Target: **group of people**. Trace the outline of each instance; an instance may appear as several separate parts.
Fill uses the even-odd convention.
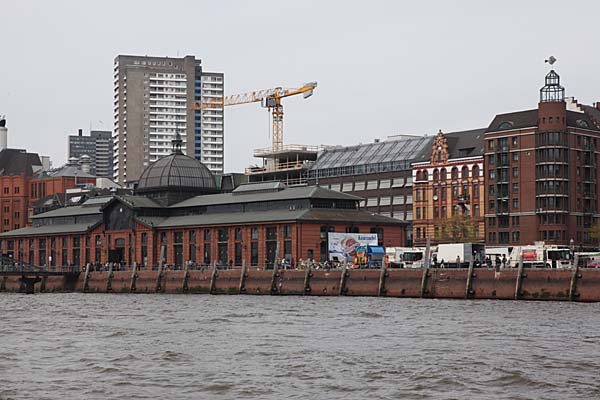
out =
[[[500,255],[496,255],[493,262],[491,257],[487,254],[482,264],[480,257],[475,256],[474,259],[473,266],[477,268],[485,266],[490,269],[495,266],[496,269],[505,268],[510,266],[510,262],[507,258],[504,253],[501,258]],[[462,266],[461,260],[459,255],[457,257],[454,263],[450,262],[446,262],[443,258],[438,262],[438,258],[434,255],[430,261],[430,268],[441,268],[454,267],[458,268]]]

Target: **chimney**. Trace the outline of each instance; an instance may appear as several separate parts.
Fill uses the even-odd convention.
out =
[[[82,137],[81,136],[83,135],[83,131],[84,130],[80,129],[78,131],[78,136]]]
[[[8,130],[6,127],[6,121],[5,116],[0,116],[0,151],[1,151],[7,148],[7,136]]]
[[[600,101],[595,103],[596,109],[600,110]]]

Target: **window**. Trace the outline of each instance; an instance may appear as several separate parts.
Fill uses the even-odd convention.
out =
[[[378,188],[378,181],[376,180],[370,180],[372,181],[368,181],[366,189],[369,190],[373,190]]]
[[[496,175],[495,174],[495,170],[490,170],[489,173],[489,179],[493,179],[491,180],[495,179]]]
[[[518,161],[519,159],[519,153],[517,152],[513,152],[512,155],[512,160],[514,161]]]
[[[219,228],[218,232],[217,255],[218,259],[217,261],[219,265],[226,266],[224,265],[229,265],[228,252],[229,230],[228,228]]]
[[[480,212],[479,205],[477,204],[475,204],[473,208],[473,215],[474,217],[478,217],[480,216]]]
[[[382,206],[387,206],[391,204],[391,197],[389,196],[383,196],[380,198],[380,202],[379,205]]]
[[[351,192],[353,189],[353,183],[351,182],[347,182],[342,184],[342,191],[345,192]]]
[[[394,196],[392,202],[393,205],[400,205],[404,204],[404,196]]]
[[[439,218],[439,207],[437,206],[436,205],[433,209],[433,217],[435,218]]]
[[[494,144],[494,140],[492,139],[490,140],[488,140],[488,149],[492,150],[493,149],[495,148]]]
[[[389,179],[382,179],[381,181],[380,179],[379,189],[386,189],[391,187],[391,180]]]
[[[453,167],[451,171],[451,176],[452,180],[454,180],[458,179],[458,169],[457,167]]]
[[[190,261],[195,263],[196,261],[196,232],[195,230],[191,230],[190,232],[189,230],[189,245],[188,243],[189,249],[189,259]]]
[[[469,177],[469,173],[468,168],[467,166],[463,166],[461,174],[461,179],[467,179]]]
[[[514,198],[513,201],[513,209],[518,209],[519,207],[519,202],[517,198]]]
[[[211,263],[211,233],[210,229],[205,229],[203,234],[204,238],[204,252],[203,256],[204,260],[203,259],[204,264],[210,265]]]
[[[420,207],[416,207],[416,219],[421,219],[421,209]]]
[[[363,181],[361,182],[356,182],[354,185],[354,190],[356,191],[360,191],[365,190],[365,182]]]
[[[478,198],[479,196],[479,184],[475,183],[473,186],[473,196],[474,198]]]
[[[513,146],[517,146],[518,144],[518,138],[517,136],[513,136],[512,139],[512,144]]]
[[[518,174],[519,172],[517,167],[513,167],[515,168],[512,168],[512,176],[516,178],[517,176],[518,178]]]
[[[517,183],[513,183],[512,185],[512,189],[513,193],[518,193],[519,189],[519,184]]]
[[[376,197],[372,197],[374,198],[369,198],[368,197],[366,206],[368,207],[373,206],[377,206],[378,198]]]

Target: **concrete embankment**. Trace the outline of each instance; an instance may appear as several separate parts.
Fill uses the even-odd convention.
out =
[[[565,270],[547,269],[505,269],[498,271],[486,269],[424,269],[341,270],[263,270],[241,268],[230,270],[150,271],[144,270],[89,272],[81,272],[74,282],[72,277],[53,276],[43,277],[40,282],[35,284],[35,291],[44,293],[71,291],[90,293],[199,293],[222,294],[338,296],[365,296],[425,298],[467,299],[542,300],[595,302],[600,301],[600,270],[588,269]],[[23,290],[22,276],[0,276],[0,292],[18,292]]]

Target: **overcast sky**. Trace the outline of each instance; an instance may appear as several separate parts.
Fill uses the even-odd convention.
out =
[[[67,155],[67,136],[79,128],[112,130],[113,58],[119,54],[170,56],[194,55],[202,60],[205,70],[225,72],[226,95],[275,86],[295,87],[312,80],[319,83],[313,97],[305,100],[299,96],[285,100],[285,144],[354,144],[401,133],[419,135],[486,127],[496,113],[535,108],[547,68],[543,60],[553,54],[567,95],[589,104],[600,100],[600,32],[598,28],[600,1],[409,1],[148,1],[50,1],[2,0],[0,7],[2,51],[0,62],[0,115],[6,114],[10,146],[50,155],[55,166],[65,163]],[[241,171],[254,161],[251,149],[270,146],[268,113],[256,103],[226,108],[226,171]]]

